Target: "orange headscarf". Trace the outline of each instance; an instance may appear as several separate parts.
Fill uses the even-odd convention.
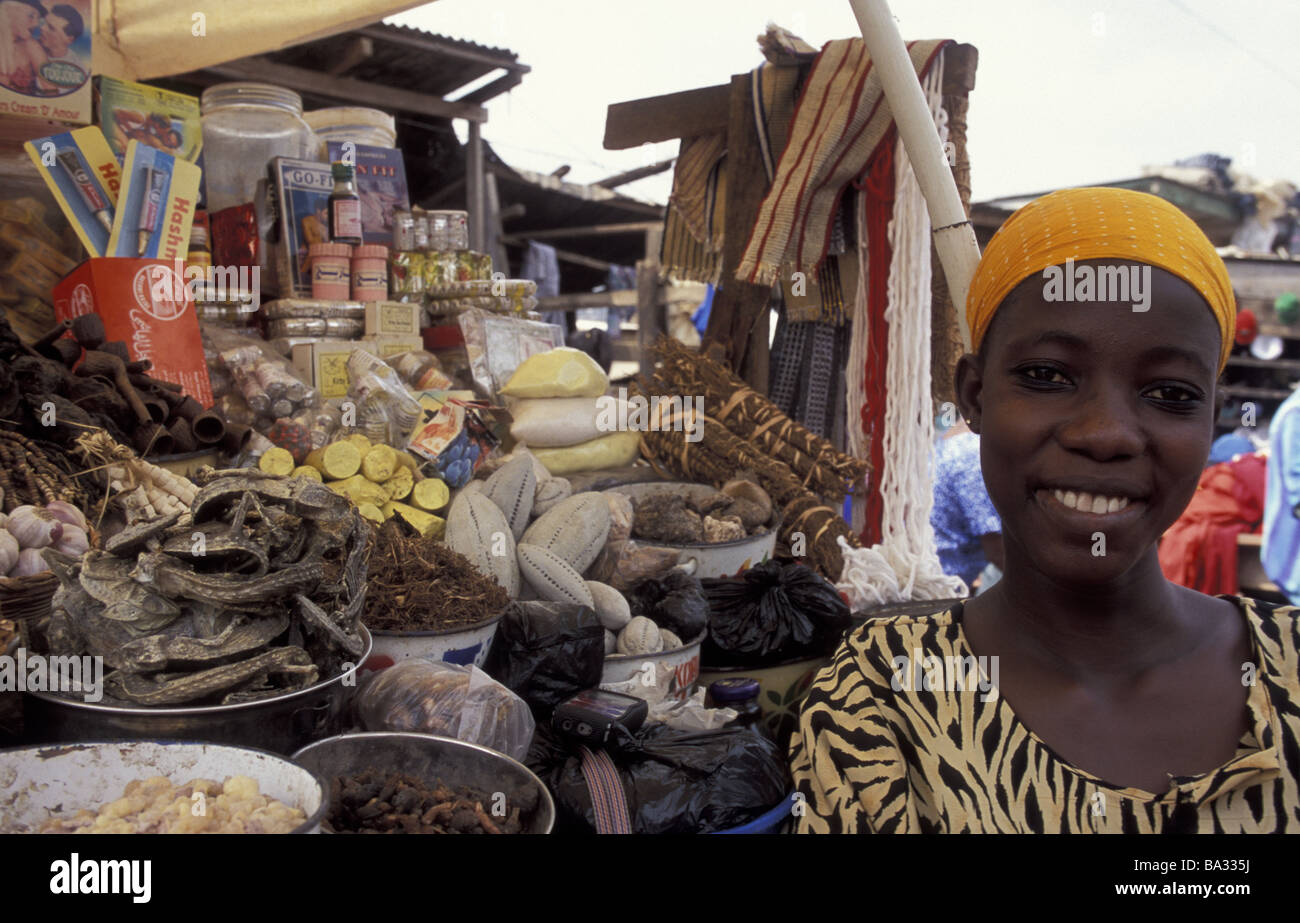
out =
[[[1220,373],[1225,365],[1234,342],[1236,306],[1225,264],[1199,227],[1175,206],[1155,195],[1117,188],[1085,187],[1052,192],[1020,208],[1007,220],[990,241],[978,265],[969,290],[966,309],[973,350],[977,350],[1000,303],[1021,281],[1049,267],[1064,264],[1066,260],[1113,259],[1130,260],[1161,268],[1189,283],[1201,294],[1218,321],[1221,334]]]

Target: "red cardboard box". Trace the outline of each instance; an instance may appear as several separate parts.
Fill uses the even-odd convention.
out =
[[[184,266],[178,260],[174,265],[160,260],[104,257],[87,259],[53,287],[55,316],[60,321],[96,311],[101,316],[108,340],[124,341],[133,360],[148,359],[153,363],[149,375],[180,385],[206,409],[214,404],[193,297],[184,280]]]

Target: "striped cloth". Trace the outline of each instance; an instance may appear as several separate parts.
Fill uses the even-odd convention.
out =
[[[674,174],[660,256],[663,274],[682,280],[716,284],[720,279],[724,233],[726,173],[726,141],[724,133],[712,133],[682,140]]]
[[[633,832],[624,790],[616,765],[604,750],[592,750],[585,746],[581,748],[582,759],[581,768],[591,796],[597,834],[629,834]]]
[[[736,275],[739,280],[757,284],[774,284],[786,270],[815,273],[827,253],[834,216],[846,186],[862,173],[871,155],[893,122],[880,81],[861,38],[828,42],[814,64],[796,109],[789,141],[780,159],[772,187],[763,203]],[[919,75],[923,75],[949,39],[909,42],[908,52]]]

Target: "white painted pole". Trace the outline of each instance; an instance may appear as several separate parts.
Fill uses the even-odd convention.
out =
[[[965,214],[955,182],[919,80],[886,0],[849,0],[874,66],[879,70],[884,92],[912,167],[927,204],[935,245],[956,311],[964,348],[970,350],[970,336],[965,313],[966,297],[980,254],[974,230]]]

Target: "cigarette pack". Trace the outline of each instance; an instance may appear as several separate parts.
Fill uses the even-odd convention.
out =
[[[26,142],[23,146],[91,257],[103,257],[107,251],[121,179],[121,170],[100,129],[93,125],[68,132]]]
[[[181,385],[187,394],[207,408],[213,401],[197,316],[189,287],[185,283],[183,262],[152,259],[94,258],[85,261],[53,288],[55,317],[62,320],[94,312],[101,316],[108,340],[125,340],[132,360],[148,359],[152,364],[149,375]]]
[[[333,180],[329,164],[279,157],[272,159],[272,176],[275,186],[275,197],[280,223],[280,263],[278,275],[279,293],[282,297],[308,298],[312,292],[308,261],[308,249],[311,243],[329,242],[328,200],[333,188]]]
[[[27,253],[59,276],[65,275],[76,266],[77,260],[67,255],[61,249],[51,246],[45,239],[31,232],[32,225],[21,225],[9,222],[0,222],[0,250]]]
[[[170,263],[187,255],[200,181],[200,171],[197,166],[133,139],[128,145],[121,189],[107,255],[116,257],[157,258]]]
[[[24,1],[0,4],[0,42],[3,46],[0,80],[0,116],[18,116],[88,125],[92,116],[91,69],[93,20],[90,0],[61,0],[54,4]]]
[[[338,398],[347,396],[350,385],[350,377],[347,370],[347,360],[352,351],[362,345],[353,341],[323,339],[307,343],[299,342],[291,347],[292,364],[319,392],[322,398]]]
[[[124,162],[129,142],[133,140],[168,153],[191,164],[198,160],[202,147],[199,98],[192,96],[106,76],[96,76],[95,80],[96,118],[119,162]]]

